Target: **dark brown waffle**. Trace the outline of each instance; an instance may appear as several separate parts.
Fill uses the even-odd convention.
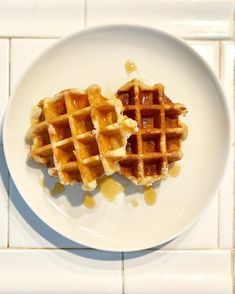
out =
[[[143,185],[151,185],[154,181],[164,179],[167,175],[170,164],[182,158],[181,143],[182,137],[185,133],[185,125],[178,120],[180,115],[187,113],[187,108],[183,105],[178,103],[174,103],[164,95],[164,86],[160,84],[149,86],[138,80],[134,79],[123,86],[116,92],[116,97],[120,99],[124,107],[124,114],[130,118],[137,121],[139,131],[132,134],[128,141],[126,149],[127,155],[125,159],[119,162],[121,167],[120,173],[131,180],[136,184]]]

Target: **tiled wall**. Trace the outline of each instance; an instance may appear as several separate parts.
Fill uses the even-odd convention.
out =
[[[220,190],[196,224],[186,232],[160,249],[128,254],[102,252],[86,248],[63,237],[48,227],[32,212],[19,194],[9,175],[3,154],[2,139],[0,140],[0,293],[124,293],[128,294],[147,293],[161,294],[168,293],[188,294],[193,293],[232,293],[233,255],[233,153]],[[164,1],[148,0],[144,1],[72,0],[46,1],[20,0],[0,1],[0,121],[1,119],[11,90],[24,70],[35,57],[62,36],[70,32],[87,27],[111,23],[133,23],[154,26],[183,37],[209,64],[221,81],[229,104],[231,117],[233,117],[234,71],[233,8],[233,1],[212,1],[171,0]],[[59,248],[71,248],[65,250]]]

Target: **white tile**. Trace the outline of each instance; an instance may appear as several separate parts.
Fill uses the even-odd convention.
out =
[[[200,41],[188,41],[188,44],[205,60],[214,72],[219,79],[219,42],[205,41],[204,42]]]
[[[56,42],[56,39],[12,39],[11,44],[11,90],[24,71],[36,57],[54,43]]]
[[[9,217],[9,247],[32,248],[56,248],[54,247],[63,248],[83,248],[85,247],[68,239],[62,236],[56,232],[48,226],[30,209],[17,190],[11,178],[10,181],[10,194]]]
[[[231,263],[231,256],[229,250],[213,251],[147,251],[139,253],[128,253],[124,255],[125,259],[124,264],[125,274],[124,279],[125,283],[124,288],[125,294],[137,294],[141,293],[156,294],[211,294],[232,294]]]
[[[9,71],[9,41],[7,40],[0,39],[0,88],[0,102],[1,106],[0,109],[0,145],[2,142],[2,121],[9,94],[8,92],[8,88],[9,76],[8,77]]]
[[[220,198],[219,221],[219,246],[223,248],[231,248],[233,240],[232,241],[233,231],[233,197],[234,179],[233,160],[234,148],[234,144],[232,144],[230,152],[229,157],[229,161],[220,190]],[[221,81],[223,86],[229,109],[229,113],[231,120],[231,125],[234,126],[234,89],[234,73],[235,49],[234,42],[223,42],[221,50]],[[232,143],[234,142],[234,127],[232,127]]]
[[[71,32],[82,28],[84,23],[84,0],[62,0],[52,1],[42,0],[38,1],[30,0],[10,0],[6,1],[0,1],[0,35],[5,36],[62,36]]]
[[[118,253],[109,253],[100,251],[88,250],[76,250],[72,251],[58,250],[0,250],[0,274],[1,278],[0,287],[0,293],[3,294],[9,293],[14,294],[28,293],[53,294],[62,294],[66,293],[71,294],[95,294],[100,293],[117,294],[121,294],[122,285],[121,274],[121,255]]]
[[[218,246],[218,199],[217,194],[195,224],[184,233],[175,239],[161,247],[161,249],[216,249]]]
[[[232,36],[233,18],[233,13],[234,1],[214,0],[201,0],[197,1],[187,0],[147,0],[143,1],[139,0],[98,0],[87,0],[87,26],[93,26],[107,24],[126,23],[146,25],[155,27],[169,32],[173,34],[185,37],[208,38],[227,38]]]
[[[8,238],[8,170],[6,164],[2,146],[0,146],[0,247],[5,247],[7,246]]]

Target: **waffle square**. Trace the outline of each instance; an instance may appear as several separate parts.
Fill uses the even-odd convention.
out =
[[[139,80],[135,79],[122,86],[117,92],[116,97],[121,100],[124,108],[124,115],[136,121],[138,125],[138,131],[132,133],[128,140],[126,150],[127,154],[126,158],[120,161],[120,173],[131,180],[136,184],[141,185],[151,185],[154,181],[164,179],[168,174],[169,164],[181,159],[183,154],[181,148],[182,139],[186,131],[186,125],[179,120],[179,116],[187,113],[186,107],[182,104],[172,102],[164,93],[164,87],[161,83],[151,86],[145,84]]]
[[[31,157],[37,162],[47,165],[49,174],[53,176],[58,176],[61,183],[66,185],[81,182],[84,190],[94,190],[97,184],[96,179],[105,174],[110,175],[119,169],[118,160],[125,158],[127,140],[130,135],[136,128],[137,123],[122,115],[123,108],[121,101],[115,98],[107,99],[101,95],[101,90],[99,86],[94,85],[87,88],[87,90],[73,89],[64,90],[56,95],[52,98],[46,98],[40,102],[34,111],[34,119],[29,133],[32,141],[30,152]]]

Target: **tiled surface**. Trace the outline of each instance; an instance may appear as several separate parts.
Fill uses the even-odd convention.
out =
[[[0,247],[5,247],[7,246],[8,232],[8,192],[7,194],[8,188],[8,172],[5,160],[3,151],[3,147],[0,145],[0,196]]]
[[[54,250],[6,250],[0,250],[0,276],[5,278],[0,280],[0,294],[4,294],[9,293],[13,294],[34,293],[47,294],[51,293],[60,294],[71,293],[77,294],[96,293],[122,294],[121,265],[121,254],[109,253],[91,250],[74,251]]]
[[[2,120],[7,102],[8,96],[8,78],[9,58],[9,41],[7,40],[0,40],[0,78],[0,99],[1,103],[0,112],[0,145],[2,142]]]
[[[234,272],[231,260],[233,213],[233,165],[231,160],[225,177],[219,191],[196,224],[186,232],[171,242],[155,250],[124,254],[124,261],[120,255],[80,248],[81,246],[63,237],[44,224],[30,209],[18,193],[12,181],[9,182],[0,139],[0,247],[4,248],[0,252],[0,293],[110,293],[155,293],[178,293],[183,294],[200,293],[223,294],[232,293],[232,276]],[[222,82],[232,117],[234,74],[234,42],[231,37],[232,18],[234,1],[212,0],[203,1],[181,0],[152,0],[140,1],[128,0],[124,1],[92,0],[58,0],[55,6],[52,1],[14,0],[6,1],[0,0],[0,121],[9,95],[8,76],[10,68],[10,85],[12,89],[24,70],[34,58],[55,41],[55,37],[64,35],[71,31],[100,24],[115,23],[133,23],[153,26],[187,38],[188,42],[206,61]],[[68,251],[55,248],[79,248]],[[10,194],[9,212],[8,216],[8,194]],[[220,41],[224,38],[231,38],[228,41]],[[10,281],[14,276],[14,284]]]
[[[232,282],[230,270],[230,266],[231,254],[229,250],[225,251],[219,251],[158,251],[148,252],[144,255],[140,255],[139,253],[128,253],[124,255],[125,257],[124,267],[125,271],[124,282],[124,288],[125,294],[140,294],[144,293],[159,294],[186,294],[190,293],[217,294],[232,294]]]
[[[86,22],[87,26],[92,26],[117,23],[122,24],[122,23],[148,25],[154,27],[167,31],[173,34],[185,37],[198,38],[227,38],[232,36],[232,26],[234,1],[221,1],[201,0],[197,1],[185,0],[165,0],[147,0],[143,1],[139,0],[129,0],[125,1],[115,0],[87,0],[86,10],[87,16]]]
[[[220,189],[219,200],[220,200],[219,207],[219,246],[223,248],[231,248],[233,240],[233,204],[234,172],[233,166],[234,160],[234,133],[235,132],[231,131],[232,135],[230,155],[229,163],[225,174],[223,182]],[[234,103],[233,105],[234,97],[234,71],[235,51],[234,42],[223,42],[221,46],[221,79],[224,90],[229,107],[229,112],[231,119],[231,125],[234,125]]]
[[[0,0],[0,36],[28,36],[26,37],[34,36],[64,36],[64,35],[83,28],[84,22],[84,0],[60,0],[54,1],[42,0],[38,1],[30,0],[8,0],[10,1]]]

